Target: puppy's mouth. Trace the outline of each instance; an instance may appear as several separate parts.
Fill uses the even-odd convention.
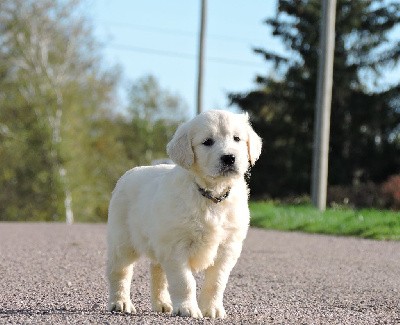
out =
[[[219,175],[225,177],[232,176],[240,174],[239,173],[238,169],[234,166],[224,166],[226,165],[219,167]]]

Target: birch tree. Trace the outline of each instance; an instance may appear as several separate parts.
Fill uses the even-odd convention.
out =
[[[0,53],[2,64],[6,71],[4,84],[9,85],[15,96],[20,96],[25,105],[29,106],[37,120],[50,130],[49,149],[51,168],[58,179],[63,192],[64,212],[66,222],[71,224],[74,220],[73,205],[70,187],[70,180],[61,151],[61,146],[63,142],[63,117],[69,108],[65,101],[66,92],[70,89],[71,84],[86,84],[91,75],[95,75],[98,67],[98,59],[95,54],[96,45],[85,20],[78,12],[79,1],[27,0],[3,0],[0,4]],[[10,129],[6,124],[2,125],[3,135]]]

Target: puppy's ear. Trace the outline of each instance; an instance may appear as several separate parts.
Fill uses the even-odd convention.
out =
[[[194,155],[191,143],[189,132],[190,127],[189,121],[179,126],[172,139],[167,145],[167,153],[172,161],[174,161],[178,165],[186,169],[190,168],[194,162]]]
[[[245,113],[248,136],[247,144],[249,160],[252,167],[258,159],[261,153],[262,145],[262,140],[255,132],[251,126],[249,120],[248,114],[246,112],[246,115]]]

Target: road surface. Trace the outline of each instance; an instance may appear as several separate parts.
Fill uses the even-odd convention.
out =
[[[114,314],[106,311],[107,289],[105,278],[106,225],[100,224],[77,224],[70,226],[62,224],[26,224],[0,223],[0,324],[230,324],[400,324],[400,242],[382,242],[350,238],[343,238],[295,233],[289,233],[250,229],[240,260],[232,272],[225,295],[225,306],[228,316],[227,320],[211,320],[207,318],[199,320],[164,315],[150,312],[148,262],[145,258],[138,263],[132,285],[132,297],[137,310],[135,315]],[[202,281],[201,276],[197,276],[198,282]]]

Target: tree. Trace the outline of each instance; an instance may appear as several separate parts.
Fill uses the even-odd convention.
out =
[[[118,76],[102,70],[97,52],[97,46],[85,19],[77,11],[80,1],[24,0],[5,0],[0,3],[0,130],[0,150],[2,154],[0,180],[1,191],[0,198],[0,219],[5,220],[61,220],[66,217],[68,221],[73,221],[73,198],[82,197],[78,184],[86,185],[91,184],[87,175],[75,173],[76,161],[83,167],[91,164],[87,151],[83,152],[77,148],[89,148],[90,128],[94,123],[110,106]],[[86,204],[89,208],[95,206],[98,200]]]
[[[14,101],[12,106],[7,106],[2,103],[0,113],[0,220],[16,221],[39,220],[55,220],[62,209],[62,201],[57,199],[62,196],[62,189],[58,179],[53,177],[51,149],[48,140],[51,134],[47,124],[38,120],[31,106]],[[7,92],[0,81],[0,88],[7,93],[4,97],[13,97],[11,92]]]
[[[187,105],[181,97],[161,87],[154,76],[149,75],[141,78],[133,82],[129,90],[129,101],[127,109],[128,114],[126,126],[123,129],[124,133],[120,135],[128,156],[136,165],[150,164],[154,159],[166,158],[166,145],[173,135],[178,125],[186,119],[188,109]]]
[[[354,1],[338,0],[337,9],[330,142],[329,183],[345,185],[368,180],[379,182],[398,171],[400,160],[398,153],[400,149],[400,84],[383,84],[384,73],[398,64],[399,60],[400,43],[390,39],[390,33],[400,21],[400,3],[393,1],[372,0],[368,1]],[[254,127],[264,139],[264,151],[253,172],[252,183],[253,192],[259,195],[286,196],[292,194],[309,193],[312,151],[312,137],[318,58],[318,36],[320,17],[320,0],[280,0],[276,17],[265,21],[273,29],[273,35],[280,38],[291,55],[286,57],[258,47],[255,52],[274,64],[276,76],[257,76],[258,89],[244,94],[230,94],[231,101],[250,114]]]

